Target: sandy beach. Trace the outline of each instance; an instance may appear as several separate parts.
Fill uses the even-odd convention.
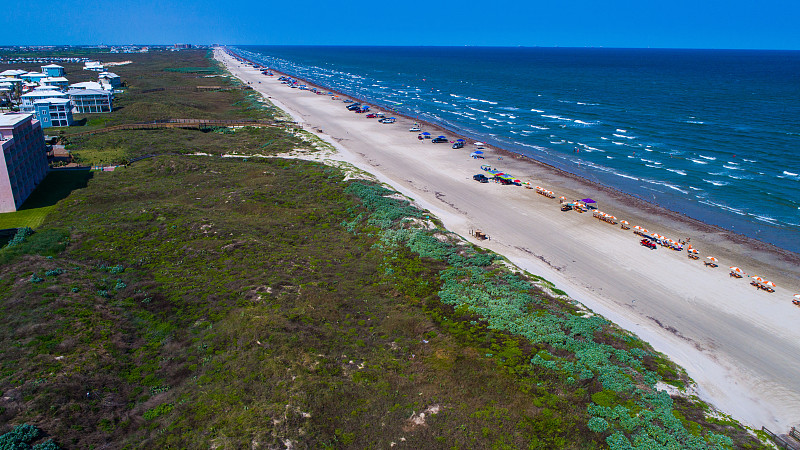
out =
[[[345,161],[371,173],[440,218],[448,229],[504,256],[519,267],[550,280],[576,300],[641,337],[682,366],[697,383],[697,395],[738,420],[758,428],[764,426],[777,433],[786,433],[790,427],[800,425],[800,308],[791,303],[792,295],[800,292],[800,256],[691,219],[532,160],[497,149],[486,148],[485,159],[471,159],[472,144],[456,150],[449,145],[417,140],[417,133],[407,131],[414,121],[399,116],[396,124],[382,124],[346,110],[342,101],[285,86],[216,48],[215,55],[231,73],[246,82],[308,130],[333,145],[339,152],[331,157]],[[572,200],[591,196],[605,212],[676,240],[690,238],[690,243],[700,251],[700,260],[690,260],[685,251],[677,252],[660,247],[654,251],[641,246],[633,232],[593,218],[591,213],[561,212],[558,200],[538,195],[535,190],[493,183],[481,184],[471,179],[484,163]],[[750,277],[730,278],[728,266],[738,266],[751,275],[774,281],[777,286],[772,294],[749,285]],[[478,228],[492,239],[480,242],[470,235]],[[705,257],[712,255],[719,260],[717,268],[704,266]],[[443,132],[452,141],[456,134]],[[422,130],[440,134],[428,126]]]

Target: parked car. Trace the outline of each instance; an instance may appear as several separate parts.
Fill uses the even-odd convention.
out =
[[[378,116],[375,113],[371,113],[366,115],[366,118],[375,118]]]
[[[448,141],[447,137],[439,136],[431,140],[432,143],[447,143]]]
[[[396,119],[394,117],[390,117],[388,118],[384,118],[379,120],[379,122],[386,124],[396,123]]]
[[[459,149],[464,147],[464,142],[462,141],[456,141],[452,146],[453,149]]]
[[[483,174],[477,174],[473,176],[473,180],[477,181],[481,183],[488,183],[489,179]]]
[[[348,99],[343,99],[342,101],[345,103],[352,103],[355,101]]]
[[[655,243],[647,239],[643,239],[640,241],[641,245],[642,245],[651,249],[656,249],[657,247]]]
[[[414,126],[409,129],[410,132],[419,132],[421,131],[420,127],[416,126]]]
[[[362,108],[360,107],[362,106],[358,103],[354,103],[347,106],[347,109],[351,111]]]

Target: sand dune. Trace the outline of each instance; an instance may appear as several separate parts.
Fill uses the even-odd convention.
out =
[[[646,340],[685,368],[698,385],[698,396],[746,423],[784,433],[800,420],[800,309],[790,303],[792,294],[800,292],[799,256],[711,227],[524,158],[488,148],[485,160],[469,158],[470,146],[455,151],[450,145],[417,140],[406,118],[388,126],[347,111],[342,102],[282,85],[273,77],[266,77],[217,50],[216,55],[229,69],[291,115],[307,129],[333,144],[338,150],[336,157],[372,173],[441,218],[447,228],[510,259],[516,265],[551,280],[575,299]],[[677,240],[688,238],[703,254],[720,258],[719,268],[708,268],[700,261],[689,260],[684,252],[644,249],[634,234],[593,218],[590,213],[561,212],[557,201],[520,187],[475,183],[471,175],[481,172],[480,164],[488,164],[572,199],[592,196],[606,212]],[[751,287],[746,279],[732,279],[726,267],[735,266],[774,281],[779,287],[771,294]],[[488,241],[474,241],[469,230],[481,229],[492,238]]]

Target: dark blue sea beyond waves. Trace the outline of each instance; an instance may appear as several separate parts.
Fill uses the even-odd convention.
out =
[[[784,51],[563,48],[250,46],[237,48],[244,55],[269,67],[431,122],[539,160],[704,221],[800,253],[800,51]]]

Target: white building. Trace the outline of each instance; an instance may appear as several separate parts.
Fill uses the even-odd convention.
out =
[[[86,89],[101,90],[105,90],[101,84],[97,82],[91,81],[86,82],[81,82],[69,85],[69,90],[76,89]]]
[[[119,75],[109,72],[103,72],[99,74],[98,79],[100,83],[107,84],[114,88],[121,86],[122,83],[121,78]]]
[[[48,77],[41,79],[40,86],[49,86],[56,87],[62,90],[68,89],[69,82],[67,78],[61,77]]]
[[[22,111],[31,113],[35,112],[35,102],[39,100],[55,98],[65,99],[69,99],[69,96],[55,88],[37,88],[30,92],[20,96],[22,102],[20,108]]]
[[[104,66],[101,62],[97,61],[88,61],[84,63],[84,70],[88,70],[93,71],[102,72],[106,71]]]
[[[80,113],[104,113],[113,111],[113,96],[112,92],[103,90],[87,89],[70,89],[67,93],[74,106],[74,111]]]

